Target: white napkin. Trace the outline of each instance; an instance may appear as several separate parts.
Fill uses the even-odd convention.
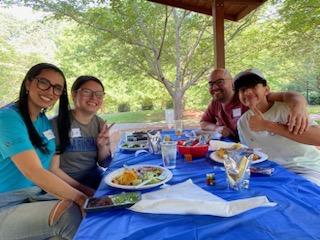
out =
[[[230,201],[226,201],[221,198],[210,193],[202,189],[193,183],[191,179],[190,179],[182,183],[178,184],[156,191],[142,194],[142,199],[131,207],[129,208],[133,211],[146,213],[163,214],[178,214],[183,215],[187,214],[200,215],[210,215],[224,217],[230,217],[257,207],[271,207],[276,205],[277,203],[269,202],[266,196],[262,196]]]

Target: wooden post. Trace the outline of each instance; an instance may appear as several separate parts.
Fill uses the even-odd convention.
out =
[[[213,23],[214,39],[215,59],[215,67],[218,68],[225,68],[225,60],[224,39],[224,0],[212,0],[212,15]]]

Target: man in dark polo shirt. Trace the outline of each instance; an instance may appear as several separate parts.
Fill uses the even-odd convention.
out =
[[[236,127],[238,119],[240,118],[242,114],[249,109],[241,103],[238,97],[234,92],[233,87],[233,80],[231,74],[225,69],[219,68],[212,71],[209,78],[209,91],[212,96],[212,100],[201,118],[200,125],[203,130],[220,131],[223,137],[229,137],[238,140],[238,136]],[[290,107],[291,112],[288,119],[289,130],[296,134],[305,132],[308,126],[308,121],[307,104],[305,98],[300,94],[293,92],[281,92],[277,93],[270,93],[267,97],[269,101],[282,101],[287,103]],[[253,71],[262,76],[262,73],[256,69],[250,69]]]

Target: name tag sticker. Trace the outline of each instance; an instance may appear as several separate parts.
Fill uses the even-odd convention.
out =
[[[234,108],[236,109],[232,109],[232,114],[234,118],[242,116],[241,115],[241,108]]]
[[[72,128],[71,131],[71,138],[81,137],[81,133],[80,128]]]
[[[52,130],[50,129],[45,131],[44,130],[43,134],[47,139],[48,140],[54,139],[55,137]]]

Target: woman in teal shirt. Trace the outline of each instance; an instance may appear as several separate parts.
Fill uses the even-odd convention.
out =
[[[55,151],[55,141],[51,126],[45,114],[45,109],[52,107],[59,98],[59,118],[58,123],[59,129],[70,128],[70,122],[62,119],[68,113],[69,107],[66,82],[63,72],[53,64],[41,63],[32,67],[26,75],[22,83],[18,100],[0,109],[0,229],[0,239],[72,239],[81,220],[81,213],[80,208],[83,204],[87,196],[69,185],[48,170]],[[68,133],[61,132],[61,147],[68,146],[68,138],[63,135]],[[44,190],[52,195],[43,194]],[[62,201],[55,200],[60,198]]]

